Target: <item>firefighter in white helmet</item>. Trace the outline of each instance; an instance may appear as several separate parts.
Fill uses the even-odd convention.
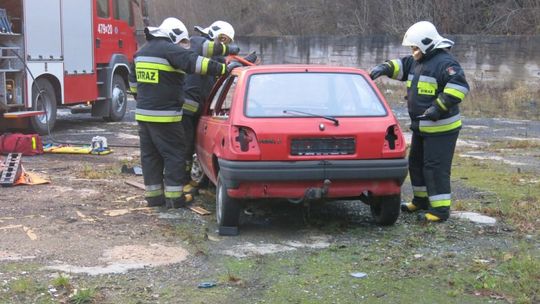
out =
[[[450,176],[452,160],[458,135],[462,125],[458,103],[462,101],[469,91],[469,87],[463,70],[458,62],[448,51],[455,43],[441,36],[433,24],[427,21],[421,21],[411,26],[404,35],[402,45],[410,47],[413,54],[402,58],[390,60],[378,65],[371,70],[370,77],[375,79],[382,75],[407,83],[407,96],[408,110],[411,121],[412,139],[409,156],[409,170],[414,196],[412,202],[402,204],[401,209],[406,212],[422,211],[418,214],[418,220],[434,222],[445,221],[450,216],[451,196]]]
[[[186,143],[185,159],[186,161],[186,183],[194,187],[198,187],[198,181],[191,180],[191,171],[193,159],[195,142],[195,129],[197,125],[201,111],[214,84],[217,80],[215,76],[191,74],[187,76],[184,86],[184,91],[186,98],[183,108],[184,116],[182,122],[184,127]],[[190,49],[205,57],[209,57],[216,61],[224,63],[226,55],[235,55],[239,53],[239,47],[233,44],[235,33],[233,26],[227,22],[223,21],[215,21],[209,27],[203,28],[199,26],[194,27],[196,31],[201,34],[198,36],[191,36],[190,41],[191,45]],[[258,58],[253,54],[245,58],[249,61],[253,62]],[[242,64],[233,63],[240,66]],[[197,192],[196,188],[193,193]]]
[[[141,159],[145,188],[145,198],[149,206],[166,206],[170,208],[178,208],[184,206],[192,197],[184,195],[191,186],[184,184],[185,165],[184,156],[185,151],[184,138],[184,132],[182,124],[182,110],[184,99],[182,87],[184,83],[185,74],[193,74],[224,75],[229,71],[229,67],[222,63],[200,56],[195,52],[189,50],[189,39],[188,30],[182,22],[175,18],[166,18],[159,27],[149,27],[145,28],[147,42],[136,52],[134,60],[135,64],[130,74],[130,83],[131,91],[136,94],[137,105],[135,115],[139,128]]]

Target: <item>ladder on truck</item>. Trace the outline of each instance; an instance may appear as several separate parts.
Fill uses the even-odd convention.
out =
[[[0,8],[0,117],[8,119],[15,119],[45,114],[43,111],[27,111],[25,104],[21,96],[23,83],[22,78],[24,68],[24,64],[22,61],[24,57],[22,46],[22,35],[18,33],[13,32],[5,9]]]
[[[0,185],[4,187],[14,186],[13,185],[20,177],[22,173],[22,168],[20,163],[22,157],[22,153],[9,153],[6,159],[4,164],[4,168],[0,175]]]

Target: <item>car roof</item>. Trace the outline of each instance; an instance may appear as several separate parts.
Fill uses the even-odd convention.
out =
[[[233,74],[243,74],[274,73],[297,72],[315,72],[338,73],[357,73],[363,74],[367,76],[367,72],[363,70],[358,68],[339,66],[326,65],[304,64],[271,64],[267,65],[263,65],[249,66],[238,68],[233,70]]]

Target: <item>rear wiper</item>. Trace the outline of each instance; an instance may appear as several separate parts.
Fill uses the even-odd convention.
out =
[[[337,126],[339,125],[339,121],[335,118],[331,116],[327,116],[316,114],[305,112],[294,110],[283,110],[283,113],[286,114],[291,113],[295,113],[307,115],[313,117],[318,117],[326,119],[331,121],[334,122],[334,125]]]

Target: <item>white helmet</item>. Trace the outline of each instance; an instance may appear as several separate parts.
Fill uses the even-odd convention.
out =
[[[434,49],[453,47],[454,42],[439,35],[438,31],[432,23],[427,21],[420,21],[411,26],[407,31],[404,36],[402,44],[404,46],[414,46],[419,48],[424,55]]]
[[[149,34],[155,37],[163,37],[168,38],[175,44],[176,44],[184,40],[189,40],[189,34],[187,29],[185,25],[177,18],[170,17],[165,19],[159,27],[148,27]]]
[[[218,35],[224,35],[228,37],[233,41],[234,39],[235,32],[233,26],[227,22],[223,21],[216,21],[209,26],[210,27],[204,28],[204,29],[198,26],[195,26],[195,29],[207,35],[210,39],[215,40],[220,36]]]

